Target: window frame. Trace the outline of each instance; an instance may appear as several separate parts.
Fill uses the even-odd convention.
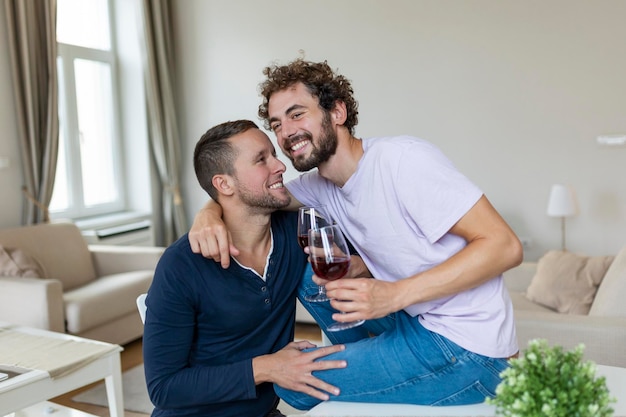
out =
[[[124,182],[125,164],[125,157],[121,134],[122,122],[120,112],[120,102],[117,52],[115,48],[116,42],[115,22],[112,1],[106,0],[109,13],[110,50],[102,50],[57,42],[57,61],[59,88],[59,115],[62,128],[58,134],[65,136],[60,141],[60,145],[64,145],[66,161],[66,181],[68,189],[67,201],[68,207],[60,210],[50,210],[51,218],[64,218],[77,219],[124,211],[127,207],[127,190]],[[74,62],[78,59],[106,64],[110,67],[111,83],[111,101],[112,105],[111,114],[112,145],[114,185],[117,191],[117,197],[114,201],[90,206],[85,205],[83,191],[82,164],[80,152],[80,136],[78,126],[78,118],[76,97],[76,82],[74,70]]]

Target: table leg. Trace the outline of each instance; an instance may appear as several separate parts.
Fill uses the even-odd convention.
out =
[[[111,417],[124,417],[123,391],[122,388],[121,365],[120,356],[119,355],[112,355],[112,373],[105,378],[105,383],[109,408]]]

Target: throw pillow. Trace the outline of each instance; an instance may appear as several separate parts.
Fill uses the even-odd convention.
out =
[[[626,246],[620,250],[606,273],[598,290],[593,304],[588,315],[626,317],[626,303],[623,301],[626,294]]]
[[[538,262],[537,271],[526,292],[526,297],[530,300],[559,312],[569,314],[588,314],[599,285],[614,257],[610,256],[602,256],[590,257],[578,255],[565,251],[548,251]]]
[[[34,258],[19,249],[11,248],[6,248],[0,245],[0,276],[9,277],[22,277],[41,278],[45,277],[41,266]]]

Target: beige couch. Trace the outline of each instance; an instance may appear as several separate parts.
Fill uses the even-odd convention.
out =
[[[87,245],[78,228],[73,223],[53,223],[0,230],[0,321],[40,328],[123,345],[142,336],[143,328],[135,303],[137,296],[147,291],[152,280],[154,269],[164,249],[157,247],[135,247]]]
[[[616,256],[598,257],[587,257],[574,254],[554,251],[548,253],[537,262],[525,262],[503,275],[514,305],[518,340],[522,349],[526,347],[531,339],[538,338],[546,339],[551,345],[560,345],[570,349],[582,342],[585,346],[585,357],[599,364],[626,367],[626,246]]]

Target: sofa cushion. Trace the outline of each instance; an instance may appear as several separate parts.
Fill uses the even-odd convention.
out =
[[[73,289],[94,280],[96,275],[90,251],[86,242],[77,226],[71,223],[47,223],[0,230],[0,244],[6,247],[19,248],[33,257],[42,265],[47,278],[57,279],[62,282],[64,291]]]
[[[523,292],[515,291],[509,291],[510,296],[516,316],[518,311],[524,311],[545,312],[555,314],[553,310],[549,308],[533,302],[529,300]]]
[[[74,334],[78,334],[99,326],[134,312],[139,317],[136,306],[136,298],[141,294],[147,292],[154,274],[154,270],[142,270],[101,277],[81,287],[65,293],[64,297],[67,332]]]
[[[41,278],[45,278],[43,270],[41,266],[37,260],[22,250],[14,248],[6,248],[0,245],[0,276],[5,277],[18,277]]]
[[[594,301],[588,315],[603,316],[617,316],[626,317],[626,303],[623,301],[626,296],[626,246],[616,256],[606,273],[598,290]]]
[[[537,271],[526,292],[527,299],[562,313],[573,314],[588,314],[600,283],[610,265],[613,260],[614,256],[599,256],[591,257],[579,255],[565,251],[548,251],[538,262]]]

